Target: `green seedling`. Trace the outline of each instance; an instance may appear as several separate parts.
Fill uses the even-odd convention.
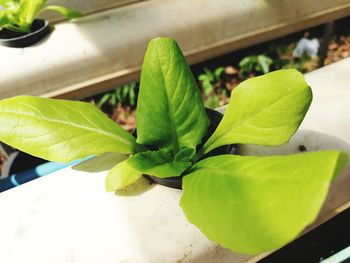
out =
[[[200,81],[205,98],[204,103],[205,106],[211,108],[217,108],[219,105],[219,97],[216,93],[215,91],[216,85],[220,82],[220,78],[223,72],[224,72],[224,68],[222,67],[217,67],[213,72],[210,70],[206,68],[204,68],[204,72],[200,76],[199,74],[198,80]]]
[[[130,105],[131,107],[135,107],[136,105],[136,100],[137,92],[136,83],[132,83],[117,88],[114,90],[103,95],[96,105],[100,108],[107,103],[113,107],[117,107],[118,103]]]
[[[78,18],[82,16],[82,14],[78,12],[62,6],[54,5],[50,5],[46,6],[47,0],[0,0],[0,5],[5,9],[0,11],[0,29],[3,28],[18,32],[26,33],[30,32],[33,21],[43,12],[49,10],[54,11],[59,13],[63,16],[67,18],[72,19]]]
[[[270,72],[270,66],[272,65],[273,61],[272,59],[265,55],[261,54],[262,55],[252,55],[244,58],[239,62],[240,72],[240,76],[243,78],[248,76],[252,73],[265,74],[269,72]]]
[[[281,70],[243,81],[232,91],[230,103],[220,124],[208,140],[203,142],[209,122],[196,82],[180,49],[174,39],[158,38],[150,41],[143,63],[137,109],[137,139],[125,131],[93,105],[88,103],[24,96],[14,97],[0,101],[0,140],[27,153],[53,161],[66,163],[84,157],[111,152],[123,154],[122,161],[109,171],[106,180],[106,190],[112,192],[129,186],[146,174],[161,178],[183,176],[183,193],[180,204],[189,221],[195,225],[210,239],[236,252],[252,254],[277,249],[292,240],[307,226],[314,221],[327,195],[330,184],[346,164],[347,155],[337,150],[311,152],[281,156],[244,156],[228,154],[206,157],[207,153],[220,146],[241,143],[274,146],[286,143],[297,130],[312,102],[312,93],[302,74],[295,70]]]

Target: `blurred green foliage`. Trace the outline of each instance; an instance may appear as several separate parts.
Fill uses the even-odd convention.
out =
[[[138,91],[136,83],[132,83],[117,88],[114,90],[106,93],[100,98],[96,104],[99,108],[100,108],[106,104],[107,104],[113,107],[116,107],[119,103],[124,105],[128,105],[132,107],[136,106],[137,95],[137,91]]]

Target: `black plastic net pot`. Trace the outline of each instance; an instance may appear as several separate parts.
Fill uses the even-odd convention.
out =
[[[8,47],[19,48],[29,47],[29,46],[33,45],[41,40],[51,32],[51,29],[48,21],[39,19],[35,19],[33,23],[30,32],[26,33],[17,32],[3,28],[0,32],[0,45]]]

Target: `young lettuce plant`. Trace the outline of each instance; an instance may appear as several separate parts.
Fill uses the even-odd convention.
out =
[[[70,19],[78,18],[82,16],[82,14],[78,12],[62,6],[54,5],[45,6],[47,0],[0,0],[0,5],[5,9],[0,11],[0,29],[5,28],[13,31],[26,33],[30,32],[33,21],[44,11],[49,10],[57,12],[61,14],[61,15]]]
[[[275,146],[286,143],[296,131],[304,117],[312,100],[312,94],[302,75],[295,70],[283,70],[246,80],[233,90],[230,103],[222,120],[216,130],[206,142],[201,142],[207,131],[209,121],[202,103],[199,90],[183,55],[175,41],[167,38],[158,38],[150,41],[143,64],[137,112],[137,139],[126,132],[91,104],[60,100],[23,96],[0,100],[0,140],[21,150],[52,161],[67,162],[92,155],[96,156],[108,152],[118,152],[130,156],[110,170],[106,180],[107,191],[114,191],[134,183],[144,174],[164,178],[183,175],[183,193],[180,203],[189,221],[197,226],[207,237],[223,246],[242,253],[255,253],[272,250],[282,246],[293,239],[315,219],[326,197],[330,183],[339,173],[346,163],[347,155],[335,150],[313,152],[284,156],[259,157],[255,156],[221,155],[205,158],[206,154],[219,146],[240,143]]]

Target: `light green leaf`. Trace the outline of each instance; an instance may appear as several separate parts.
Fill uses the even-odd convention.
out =
[[[20,1],[18,0],[0,0],[0,5],[6,8],[7,9],[14,9],[18,8],[19,4],[20,6]]]
[[[29,29],[30,28],[32,23],[36,18],[39,14],[43,8],[47,0],[27,0],[25,1],[21,1],[20,7],[18,15],[21,22],[26,23],[26,27],[27,25]]]
[[[125,131],[92,104],[87,103],[43,98],[24,96],[19,96],[0,101],[0,140],[12,146],[30,154],[49,160],[59,162],[69,162],[73,160],[93,155],[99,155],[106,152],[118,152],[128,154],[136,150],[140,147],[136,143],[134,137]]]
[[[84,16],[83,14],[79,12],[66,7],[55,5],[49,5],[51,6],[46,6],[43,10],[43,11],[48,10],[55,11],[59,13],[63,16],[69,19],[74,19],[79,18]]]
[[[82,16],[81,13],[62,6],[53,5],[45,7],[47,0],[0,0],[0,5],[4,6],[8,16],[9,22],[6,26],[8,29],[19,32],[29,32],[31,28],[33,21],[38,17],[40,13],[46,10],[51,10],[57,12],[66,17],[72,19],[77,18]]]
[[[222,145],[238,143],[264,145],[279,145],[288,142],[291,137],[298,128],[304,117],[312,100],[312,93],[304,79],[303,75],[294,69],[288,70],[280,70],[261,76],[249,79],[243,82],[232,91],[230,103],[221,122],[216,130],[203,147],[204,154]]]
[[[116,165],[115,167],[110,170],[106,178],[105,187],[106,187],[106,191],[111,192],[115,191],[120,190],[134,183],[141,178],[142,174],[136,170],[131,167],[127,162],[127,160],[124,161]]]
[[[247,73],[253,70],[254,65],[257,61],[257,57],[253,55],[251,56],[249,56],[242,59],[239,63],[239,67],[245,71],[247,71]]]
[[[172,158],[168,153],[161,151],[157,151],[151,152],[142,152],[132,156],[128,160],[128,164],[141,173],[163,178],[179,176],[183,172],[189,167],[191,166],[191,162],[177,161]]]
[[[200,92],[183,55],[177,44],[174,40],[166,38],[157,38],[150,42],[145,56],[142,70],[137,112],[136,116],[137,120],[137,131],[138,135],[137,142],[146,145],[154,145],[161,149],[171,151],[175,154],[185,148],[195,148],[205,134],[209,123],[201,98]]]
[[[346,155],[337,151],[324,151],[284,156],[262,157],[228,155],[223,155],[205,159],[194,166],[194,171],[185,176],[183,180],[183,187],[184,193],[181,200],[181,205],[189,221],[199,227],[208,238],[236,252],[252,254],[277,249],[293,239],[308,225],[314,221],[326,197],[331,180],[345,165],[347,159]]]
[[[106,94],[100,99],[96,105],[99,109],[100,108],[111,98],[111,95],[112,94],[108,93]]]
[[[261,67],[260,71],[261,71],[265,74],[269,72],[270,70],[270,66],[273,62],[272,59],[264,55],[258,55],[257,58],[257,63],[258,63],[257,65]]]
[[[220,77],[224,71],[225,70],[224,67],[219,67],[215,69],[214,74],[216,79],[219,80]]]

